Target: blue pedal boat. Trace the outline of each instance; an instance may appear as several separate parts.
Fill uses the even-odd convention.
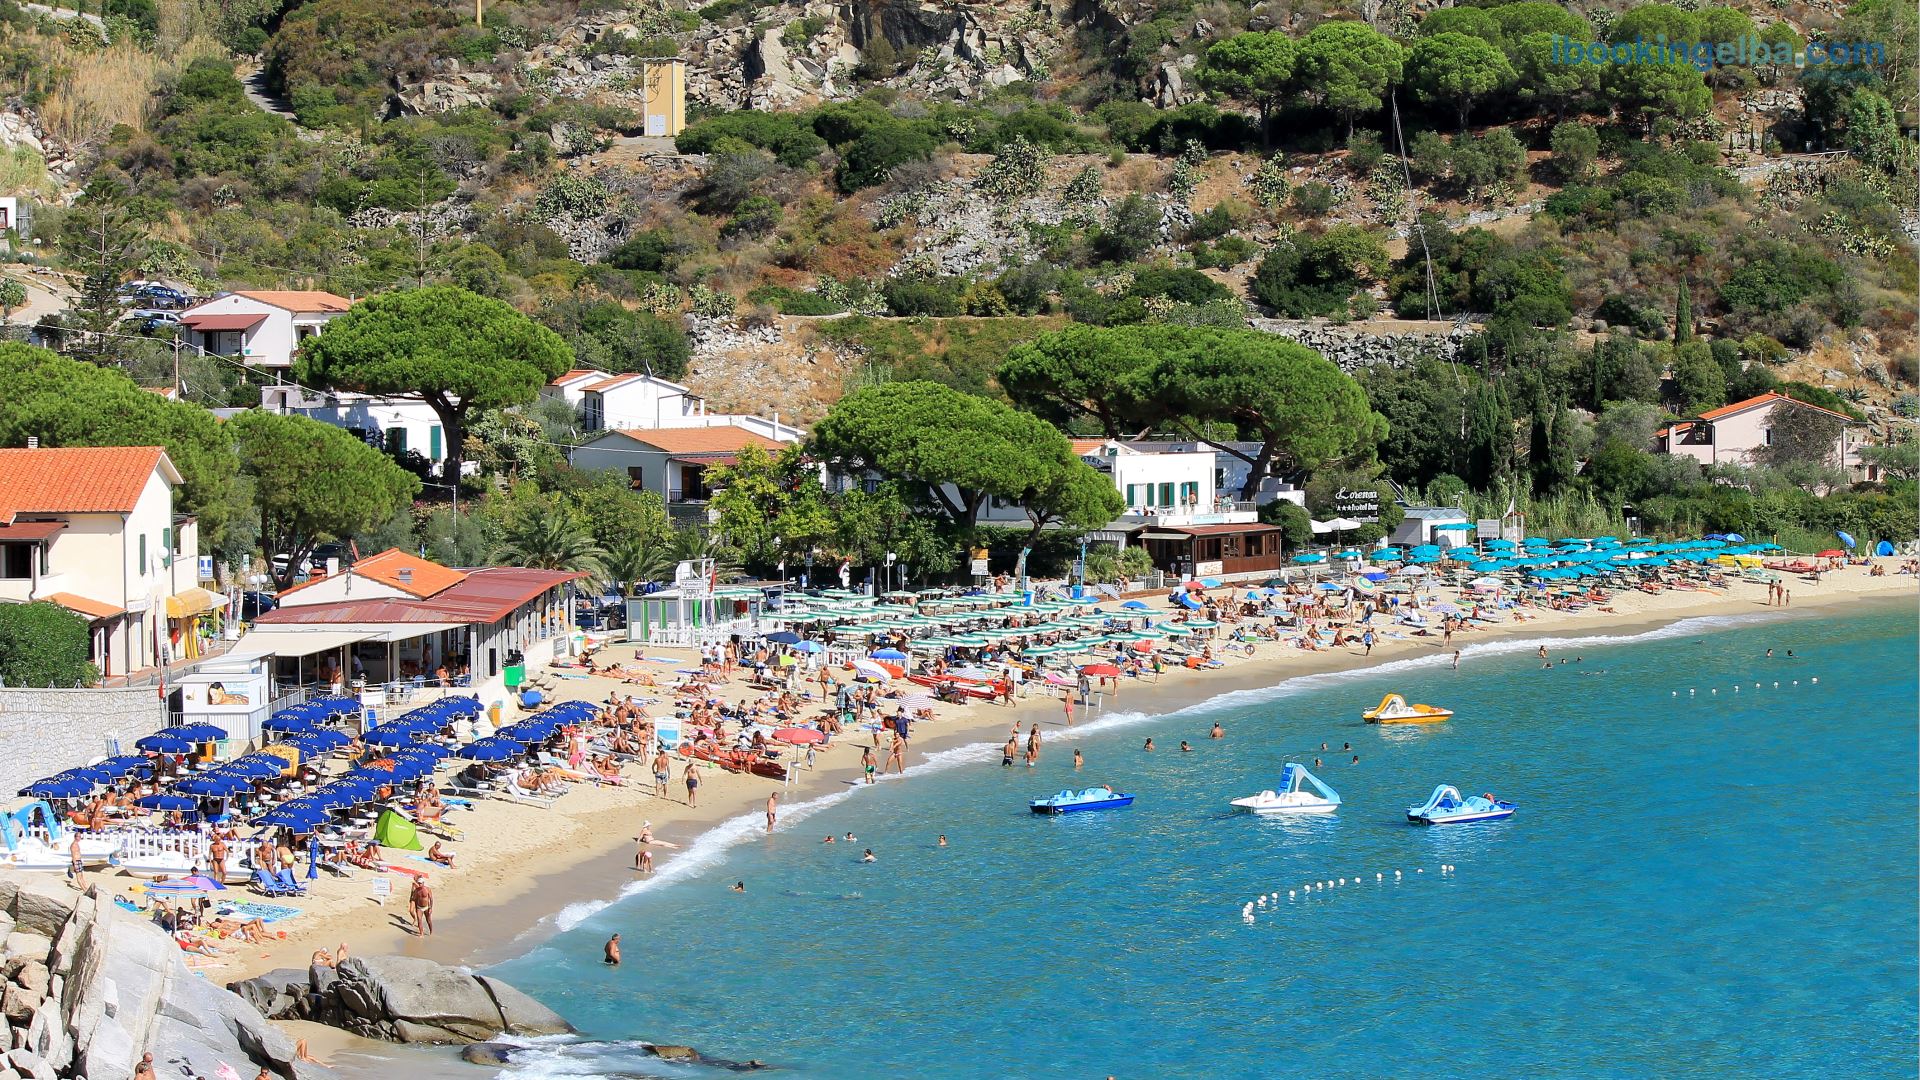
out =
[[[1131,794],[1115,792],[1112,788],[1103,786],[1085,789],[1081,791],[1064,790],[1052,797],[1033,800],[1029,804],[1033,813],[1049,815],[1118,808],[1130,805],[1134,798]]]
[[[1457,788],[1451,785],[1438,786],[1426,803],[1408,808],[1407,815],[1410,822],[1425,825],[1463,824],[1504,819],[1513,815],[1517,807],[1515,803],[1498,799],[1490,795],[1463,797]]]

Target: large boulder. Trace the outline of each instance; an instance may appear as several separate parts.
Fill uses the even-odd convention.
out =
[[[395,1022],[397,1035],[409,1042],[465,1043],[489,1039],[502,1031],[505,1025],[501,1010],[485,987],[472,976],[423,959],[390,956],[352,959],[339,967],[340,991],[343,995],[351,984],[377,987],[377,995],[357,995],[378,1000],[385,1018]]]
[[[23,877],[18,880],[8,910],[15,922],[15,929],[41,935],[51,940],[57,937],[75,906],[76,895],[58,879],[39,877]]]
[[[226,987],[270,1019],[285,1018],[294,1013],[303,998],[309,991],[309,972],[293,968],[280,968],[255,978],[229,983]]]
[[[512,1044],[496,1042],[472,1043],[461,1050],[461,1058],[470,1063],[481,1065],[500,1066],[508,1065],[513,1054],[521,1048]]]
[[[530,1036],[573,1033],[576,1029],[558,1014],[505,982],[486,976],[475,976],[477,980],[491,996],[501,1014],[505,1032],[515,1035]]]

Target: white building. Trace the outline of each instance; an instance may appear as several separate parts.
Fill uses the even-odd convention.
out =
[[[643,430],[719,427],[738,427],[778,442],[797,442],[805,436],[804,430],[781,422],[777,413],[771,417],[710,413],[705,400],[683,385],[642,373],[613,375],[588,369],[575,369],[548,384],[542,394],[571,404],[579,413],[584,431]]]
[[[222,294],[181,313],[181,324],[193,333],[188,341],[217,356],[241,358],[246,365],[278,370],[290,368],[301,342],[321,331],[327,323],[349,309],[353,301],[325,291],[239,291]]]
[[[87,618],[92,626],[90,656],[105,675],[121,675],[173,659],[198,655],[201,618],[219,605],[222,598],[198,587],[198,540],[195,520],[174,513],[174,490],[182,478],[160,447],[41,448],[0,449],[0,602],[50,601]]]
[[[707,469],[733,464],[740,451],[751,445],[775,456],[783,446],[769,438],[737,426],[724,425],[708,428],[644,430],[623,429],[606,431],[575,448],[569,455],[571,466],[580,471],[614,471],[624,475],[635,490],[652,491],[662,496],[670,513],[688,519],[705,520],[707,501],[712,493],[706,482]]]
[[[300,415],[358,433],[368,441],[396,453],[412,450],[436,465],[445,459],[448,449],[441,420],[429,404],[414,396],[377,396],[344,391],[311,392],[290,383],[262,387],[262,408],[278,413]]]

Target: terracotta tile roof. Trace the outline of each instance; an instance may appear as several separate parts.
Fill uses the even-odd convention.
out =
[[[463,623],[484,625],[496,622],[555,586],[587,575],[575,572],[504,567],[489,567],[466,572],[461,581],[428,598],[357,600],[282,607],[262,614],[257,622],[264,625],[362,623]]]
[[[1076,456],[1086,456],[1100,452],[1107,441],[1103,438],[1073,438],[1069,440],[1072,450]]]
[[[549,386],[559,386],[588,377],[606,378],[607,374],[594,369],[573,369],[564,373],[550,382]]]
[[[94,620],[114,618],[125,613],[124,609],[116,607],[110,604],[65,592],[55,592],[40,599],[42,599]]]
[[[137,447],[45,447],[30,449],[0,449],[0,524],[10,524],[18,513],[132,512],[155,468],[161,468],[167,479],[176,484],[181,480],[160,446]]]
[[[235,294],[298,313],[313,312],[346,312],[354,301],[326,291],[272,291],[238,290]]]
[[[583,387],[584,392],[591,393],[600,393],[645,378],[642,374],[624,374],[609,377]]]
[[[643,429],[616,429],[616,433],[648,447],[672,454],[734,453],[752,445],[777,453],[784,445],[739,427],[729,425],[697,428]]]
[[[1773,402],[1790,402],[1840,419],[1849,423],[1854,422],[1852,418],[1844,414],[1793,398],[1791,396],[1770,391],[1761,395],[1702,413],[1700,419],[1709,421],[1721,419],[1725,417]]]
[[[418,557],[396,548],[391,548],[383,552],[357,561],[345,572],[392,587],[417,598],[433,597],[464,580],[468,574]],[[307,582],[291,587],[278,595],[285,596],[327,579],[315,578]]]

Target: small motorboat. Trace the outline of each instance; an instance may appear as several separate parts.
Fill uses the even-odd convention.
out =
[[[1454,715],[1452,710],[1425,704],[1409,704],[1400,694],[1387,694],[1374,709],[1363,712],[1363,719],[1371,723],[1391,723],[1408,724],[1429,723],[1447,720]]]
[[[1490,794],[1464,798],[1453,785],[1440,785],[1425,804],[1407,808],[1409,822],[1426,825],[1463,824],[1503,819],[1512,816],[1517,808],[1515,803],[1498,799]]]
[[[1131,805],[1134,797],[1130,794],[1116,792],[1109,786],[1087,788],[1081,791],[1064,790],[1052,797],[1032,800],[1029,805],[1033,813],[1054,815],[1085,811],[1112,809]]]
[[[1284,767],[1279,786],[1276,790],[1267,790],[1254,795],[1232,800],[1231,806],[1258,813],[1328,814],[1337,810],[1341,803],[1340,795],[1298,763],[1288,762]]]

